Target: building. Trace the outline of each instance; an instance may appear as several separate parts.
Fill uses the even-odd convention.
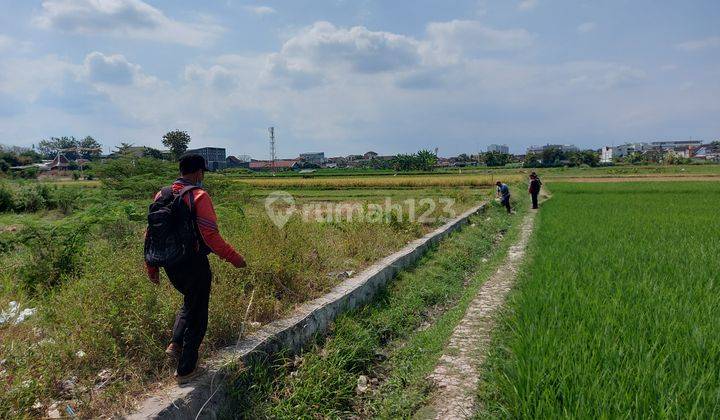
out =
[[[300,160],[302,160],[307,163],[320,166],[326,162],[324,152],[309,152],[307,153],[301,153],[299,156]]]
[[[558,149],[564,152],[577,152],[579,149],[574,145],[552,144],[548,144],[541,146],[532,146],[527,149],[527,153],[540,154],[547,149]]]
[[[208,168],[212,171],[223,169],[227,167],[226,156],[226,148],[207,147],[202,148],[187,150],[186,153],[191,153],[201,155],[205,160]]]
[[[509,154],[509,146],[504,144],[503,145],[495,144],[490,144],[487,148],[487,152],[496,152],[504,154]]]
[[[702,145],[702,141],[686,140],[688,141],[659,141],[650,143],[651,147],[658,148],[666,151],[675,150],[682,148],[686,149],[689,147],[698,147]]]
[[[368,151],[363,155],[363,159],[367,160],[371,160],[377,157],[378,155],[379,154],[373,151]]]
[[[600,157],[600,162],[603,163],[611,163],[613,162],[614,154],[614,148],[610,146],[603,146],[601,150]]]
[[[300,161],[297,159],[282,159],[280,160],[276,160],[273,167],[272,161],[264,160],[252,160],[249,164],[249,169],[256,171],[270,171],[274,166],[274,169],[279,171],[286,170],[300,170]]]
[[[226,158],[226,168],[249,168],[249,164],[251,160],[249,156],[246,155],[234,156],[231,155]]]
[[[58,154],[48,165],[49,169],[53,171],[65,171],[70,165],[69,160],[62,154]]]
[[[720,142],[714,142],[716,143],[704,144],[694,150],[693,158],[706,160],[720,162]]]

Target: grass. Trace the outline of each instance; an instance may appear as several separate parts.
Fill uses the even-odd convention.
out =
[[[132,396],[145,391],[149,384],[171,376],[173,367],[162,355],[181,296],[165,281],[157,288],[146,279],[142,259],[143,222],[148,198],[123,198],[108,189],[92,187],[82,189],[75,209],[67,215],[52,209],[31,213],[0,213],[0,222],[9,229],[0,229],[0,310],[4,310],[10,301],[18,301],[23,308],[37,308],[37,314],[19,325],[0,325],[0,418],[34,417],[44,415],[48,406],[56,400],[69,405],[84,418],[125,410],[132,402]],[[390,223],[373,223],[363,220],[315,223],[302,221],[300,216],[293,217],[281,231],[270,222],[259,199],[263,196],[251,187],[237,185],[218,175],[207,179],[224,237],[245,255],[250,268],[239,271],[211,256],[214,275],[208,332],[202,351],[204,355],[235,340],[251,287],[256,291],[250,320],[266,323],[287,314],[299,303],[320,296],[340,281],[339,271],[357,271],[425,233],[434,226],[389,218]],[[378,199],[371,190],[352,190],[363,195],[343,197],[342,191],[303,189],[297,200],[302,203],[332,200],[366,203]],[[489,193],[488,189],[475,189],[467,193],[433,189],[434,198],[448,193],[457,199],[458,214]],[[384,189],[382,193],[394,198],[422,198],[429,190]],[[111,379],[96,389],[101,371],[110,371]],[[71,244],[63,239],[71,232],[82,232]],[[68,381],[76,383],[70,390],[62,383]]]
[[[264,366],[254,366],[240,373],[235,394],[238,406],[233,408],[233,415],[251,418],[332,418],[352,416],[406,417],[423,404],[430,390],[424,377],[434,366],[455,326],[479,286],[502,256],[507,244],[517,233],[515,228],[522,215],[507,216],[495,203],[487,213],[471,219],[473,224],[439,245],[438,249],[424,257],[414,269],[403,271],[372,303],[338,318],[326,340],[321,339],[298,359],[266,361]],[[356,387],[360,374],[379,380],[368,394],[357,396]],[[499,245],[501,234],[510,230],[510,235]]]
[[[470,174],[438,174],[434,175],[405,175],[362,177],[329,177],[307,178],[287,177],[265,178],[238,178],[235,182],[243,183],[260,188],[272,188],[276,189],[291,188],[299,189],[303,188],[320,189],[327,188],[331,189],[344,188],[366,188],[370,187],[391,188],[453,187],[462,187],[466,186],[479,187],[486,187],[494,185],[498,178],[492,175]],[[502,180],[508,182],[518,182],[523,178],[519,175],[509,175]]]
[[[720,413],[720,311],[720,287],[719,280],[720,230],[717,207],[720,202],[720,183],[672,183],[576,184],[552,184],[553,197],[539,214],[538,229],[531,244],[531,262],[525,266],[497,335],[479,392],[486,409],[479,415],[516,418],[716,418]]]

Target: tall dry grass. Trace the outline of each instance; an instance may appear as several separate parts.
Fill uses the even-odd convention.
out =
[[[410,188],[433,187],[460,187],[464,186],[479,187],[485,187],[493,185],[498,180],[509,183],[522,181],[525,177],[517,174],[499,176],[493,175],[464,174],[450,175],[444,174],[442,175],[423,175],[419,176],[405,175],[391,175],[371,177],[329,177],[307,178],[279,178],[239,179],[234,181],[260,188],[273,188],[277,189],[288,188],[328,189],[349,188]]]

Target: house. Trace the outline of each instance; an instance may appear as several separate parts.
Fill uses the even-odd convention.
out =
[[[250,161],[249,156],[244,156],[249,159],[243,159],[243,156],[239,157],[233,156],[231,155],[226,158],[226,168],[249,168]]]
[[[299,155],[299,159],[309,164],[317,165],[319,166],[325,163],[326,159],[325,158],[324,152],[309,152],[307,153],[302,153]]]
[[[50,170],[63,171],[67,170],[67,169],[70,165],[70,164],[69,160],[62,154],[60,154],[47,165],[49,166]]]
[[[701,159],[713,161],[720,162],[720,142],[715,142],[708,144],[704,144],[694,150],[693,157],[697,159]]]
[[[249,169],[256,171],[268,171],[274,168],[276,170],[300,170],[300,161],[296,159],[281,159],[274,162],[266,160],[252,160],[249,164]]]
[[[201,156],[205,159],[207,167],[212,171],[226,168],[227,163],[226,160],[226,148],[208,147],[203,148],[187,150],[186,153],[189,154],[197,154]]]

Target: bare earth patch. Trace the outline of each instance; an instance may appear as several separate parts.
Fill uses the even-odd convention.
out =
[[[525,217],[522,224],[520,238],[509,250],[505,261],[480,289],[477,295],[470,304],[464,317],[456,327],[445,351],[434,371],[428,378],[437,386],[430,405],[417,413],[418,418],[450,419],[460,419],[470,417],[474,410],[476,389],[479,381],[479,368],[486,358],[492,330],[495,323],[494,317],[498,309],[504,304],[507,294],[514,284],[518,270],[525,254],[534,223],[535,211],[531,211]]]

